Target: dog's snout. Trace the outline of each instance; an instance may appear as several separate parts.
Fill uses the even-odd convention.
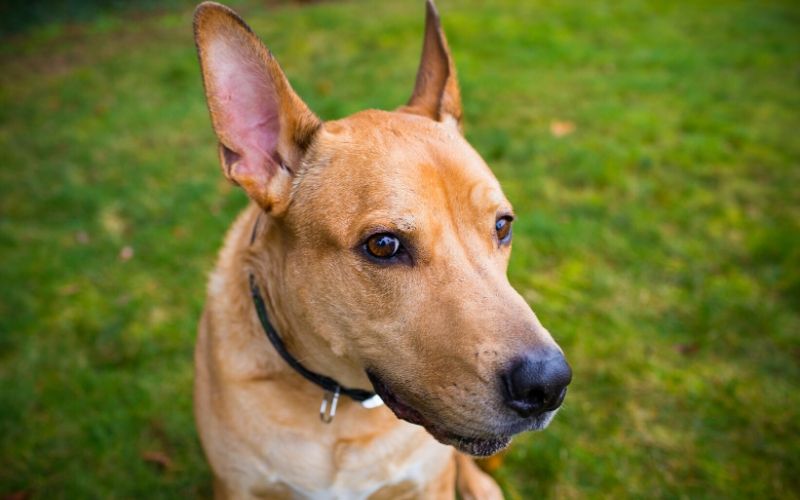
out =
[[[571,381],[572,372],[562,353],[555,350],[538,350],[528,352],[514,362],[506,372],[501,376],[505,392],[504,397],[506,405],[524,417],[530,417],[537,416],[545,412],[554,410],[560,406],[566,394],[567,386]]]

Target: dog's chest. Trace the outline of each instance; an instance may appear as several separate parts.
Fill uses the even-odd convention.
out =
[[[391,431],[357,438],[329,441],[323,438],[318,440],[296,439],[289,435],[283,434],[272,443],[268,452],[269,472],[264,476],[271,485],[284,491],[289,490],[295,498],[332,499],[401,498],[419,498],[431,482],[438,478],[452,458],[452,449],[433,440],[421,427],[401,423]]]

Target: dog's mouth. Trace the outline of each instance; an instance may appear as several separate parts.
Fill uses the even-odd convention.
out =
[[[452,446],[462,452],[475,456],[488,456],[496,453],[508,446],[511,440],[511,435],[503,435],[476,437],[462,435],[444,428],[428,419],[416,409],[400,400],[390,388],[376,375],[370,371],[366,372],[377,393],[398,418],[423,427],[436,439],[441,443]]]

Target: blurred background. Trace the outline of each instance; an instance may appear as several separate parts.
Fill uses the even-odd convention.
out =
[[[788,0],[557,1],[439,0],[438,5],[460,74],[467,137],[495,171],[518,213],[510,277],[566,352],[576,374],[563,410],[547,431],[517,438],[496,475],[509,498],[652,497],[798,497],[800,482],[800,3]],[[13,1],[0,8],[0,498],[208,497],[211,479],[195,434],[191,406],[192,349],[207,276],[226,229],[247,199],[220,175],[191,33],[192,2],[51,1]],[[422,39],[423,1],[311,1],[231,1],[276,55],[299,94],[325,120],[370,107],[391,109],[406,101],[412,89]]]

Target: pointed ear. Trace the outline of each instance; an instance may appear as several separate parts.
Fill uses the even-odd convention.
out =
[[[277,215],[285,210],[290,200],[292,177],[321,122],[294,92],[277,62],[248,26],[230,8],[211,2],[205,2],[197,7],[194,17],[194,32],[208,105],[214,130],[219,140],[219,156],[225,176],[240,186],[265,210]]]
[[[441,122],[452,121],[461,129],[462,106],[455,68],[440,21],[438,14],[432,0],[426,0],[426,22],[423,48],[414,91],[407,105],[400,110],[425,116]]]

